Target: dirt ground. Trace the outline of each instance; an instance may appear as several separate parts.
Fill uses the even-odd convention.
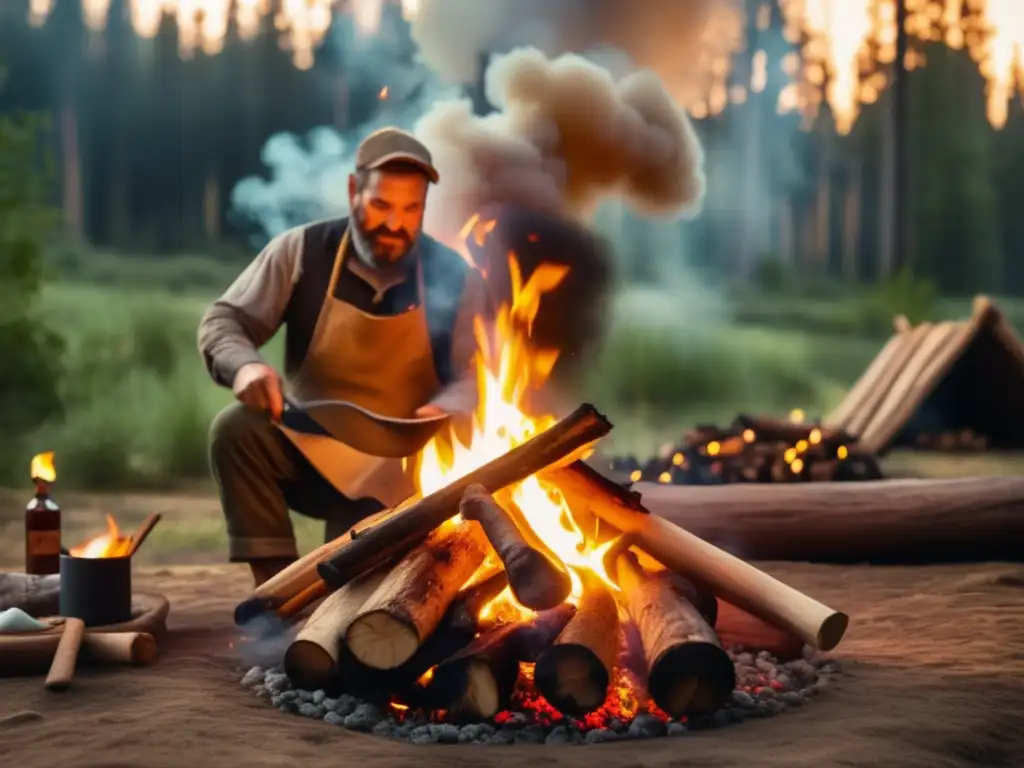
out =
[[[337,766],[339,762],[380,768],[445,768],[449,766],[505,766],[527,760],[555,768],[595,765],[595,760],[610,768],[677,766],[855,767],[938,768],[945,766],[1021,766],[1024,752],[1024,568],[1018,565],[894,568],[766,564],[767,571],[851,615],[851,630],[834,655],[843,661],[844,672],[837,685],[804,708],[779,717],[677,738],[582,747],[409,746],[282,713],[239,686],[238,660],[232,649],[231,609],[247,592],[247,575],[234,566],[140,567],[136,575],[137,588],[165,593],[172,603],[169,632],[159,662],[150,668],[81,670],[72,689],[61,695],[45,691],[39,678],[0,680],[0,742],[4,764],[24,768],[206,767]]]

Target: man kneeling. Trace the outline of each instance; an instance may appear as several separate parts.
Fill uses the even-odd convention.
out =
[[[302,402],[327,399],[348,401],[381,415],[402,418],[465,411],[476,384],[468,374],[475,348],[472,317],[488,310],[481,277],[456,253],[421,232],[429,185],[439,179],[429,151],[410,134],[388,127],[368,136],[357,150],[354,173],[348,178],[351,216],[293,228],[273,239],[203,317],[198,332],[199,350],[215,383],[232,388],[238,402],[219,413],[211,429],[210,460],[227,524],[230,560],[249,563],[257,586],[279,572],[298,556],[288,509],[326,521],[326,537],[335,538],[365,516],[406,499],[413,490],[398,460],[368,456],[331,437],[281,424],[285,384],[257,351],[285,326],[284,378],[289,392]]]

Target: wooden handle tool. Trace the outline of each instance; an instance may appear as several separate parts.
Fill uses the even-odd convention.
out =
[[[77,618],[66,618],[64,629],[45,682],[45,687],[49,690],[59,692],[66,691],[70,686],[74,676],[78,657],[85,629],[84,621]]]

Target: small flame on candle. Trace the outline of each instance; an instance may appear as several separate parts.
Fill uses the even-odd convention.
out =
[[[56,479],[56,472],[54,462],[54,451],[50,451],[38,454],[32,458],[30,469],[31,479],[38,482],[53,483]]]

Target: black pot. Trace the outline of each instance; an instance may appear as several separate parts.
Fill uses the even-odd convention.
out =
[[[131,557],[101,558],[81,558],[63,554],[60,557],[60,615],[66,618],[72,617],[81,619],[88,627],[108,626],[129,621],[132,616]]]

